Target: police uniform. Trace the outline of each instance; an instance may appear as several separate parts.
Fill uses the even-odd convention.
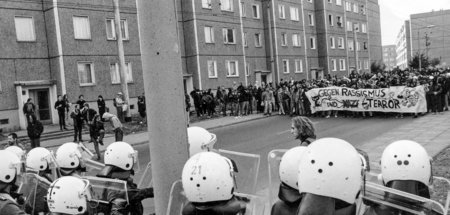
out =
[[[183,208],[182,215],[241,215],[245,214],[246,210],[246,201],[237,196],[233,196],[233,198],[227,201],[221,201],[205,203],[194,203],[190,202]]]
[[[20,208],[16,201],[8,194],[4,193],[0,193],[0,214],[3,215],[26,215],[26,213],[22,210]]]
[[[276,202],[273,206],[271,211],[271,215],[296,215],[297,213],[298,208],[301,201],[302,197],[298,190],[291,187],[284,183],[280,184],[279,192],[278,196],[280,200]]]

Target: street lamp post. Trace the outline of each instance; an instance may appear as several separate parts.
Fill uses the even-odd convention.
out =
[[[419,68],[419,72],[421,72],[422,60],[421,56],[420,39],[420,30],[423,29],[428,28],[432,28],[436,26],[434,25],[429,25],[427,26],[423,26],[425,27],[418,28],[418,52]]]

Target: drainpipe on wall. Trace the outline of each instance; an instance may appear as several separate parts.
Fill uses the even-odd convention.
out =
[[[242,48],[244,64],[244,72],[245,86],[248,86],[247,70],[246,52],[245,49],[244,41],[245,39],[244,34],[243,17],[242,18],[243,14],[242,15],[243,10],[242,5],[240,0],[239,2],[239,6],[240,20],[241,36],[242,44]]]
[[[302,19],[303,25],[303,33],[304,43],[305,59],[306,75],[306,79],[309,80],[309,65],[307,53],[307,41],[306,36],[305,21],[304,4],[304,0],[301,0]]]
[[[276,24],[275,7],[275,0],[273,0],[271,1],[272,5],[272,9],[273,25],[274,31],[275,49],[275,53],[276,63],[277,79],[277,83],[280,83],[279,63],[278,50],[278,46],[277,33],[276,28],[277,28]],[[269,16],[269,22],[270,20],[270,14]]]
[[[192,2],[193,15],[194,29],[194,33],[196,50],[195,52],[197,63],[197,72],[198,78],[199,90],[202,90],[202,86],[201,71],[200,59],[199,52],[198,32],[196,17],[195,0],[191,0]]]
[[[64,95],[66,94],[66,87],[65,74],[64,63],[62,45],[61,32],[59,19],[59,15],[57,1],[59,0],[53,0],[53,8],[55,20],[55,28],[56,38],[58,53],[59,66],[60,76],[61,90],[62,90],[61,94]]]

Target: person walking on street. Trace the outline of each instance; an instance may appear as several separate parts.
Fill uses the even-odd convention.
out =
[[[60,130],[63,131],[63,129],[67,130],[65,123],[65,117],[66,107],[66,103],[63,99],[61,95],[58,95],[58,99],[55,103],[54,108],[57,110],[59,119]]]
[[[316,137],[315,130],[314,126],[312,122],[309,118],[301,116],[300,116],[293,118],[291,122],[291,132],[294,136],[294,138],[300,140],[301,144],[299,145],[303,146],[307,146],[311,143],[315,141]]]
[[[34,117],[36,112],[36,107],[32,101],[32,98],[28,98],[26,103],[24,104],[23,108],[23,112],[27,119],[27,121],[28,123],[31,119],[32,114]]]
[[[146,121],[146,108],[145,95],[143,92],[142,95],[138,97],[138,103],[137,101],[138,111],[142,119],[141,124]]]
[[[116,115],[109,113],[109,108],[106,108],[106,112],[104,113],[102,117],[105,121],[109,121],[111,124],[115,133],[115,140],[116,142],[121,141],[123,141],[123,127],[120,121]]]
[[[29,139],[30,137],[31,147],[32,149],[38,147],[40,147],[40,137],[43,132],[44,129],[42,124],[41,122],[37,120],[35,115],[30,115],[30,120],[27,127],[27,132]]]
[[[74,141],[72,142],[79,142],[77,141],[83,142],[82,137],[83,118],[83,116],[80,109],[78,104],[76,104],[74,110],[70,115],[73,120],[74,128]]]
[[[106,106],[105,101],[102,95],[99,95],[98,98],[97,102],[98,108],[98,112],[101,117],[105,112],[105,110]]]
[[[118,92],[116,97],[113,102],[114,107],[116,107],[117,112],[117,116],[122,123],[124,121],[123,110],[124,112],[123,108],[125,104],[125,101],[124,101],[122,92]]]

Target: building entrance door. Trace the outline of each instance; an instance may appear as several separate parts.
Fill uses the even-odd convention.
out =
[[[44,124],[51,124],[52,120],[51,115],[51,109],[52,107],[50,103],[49,93],[49,89],[32,89],[34,90],[29,90],[29,95],[32,99],[36,107],[36,115],[37,119],[41,121]]]

